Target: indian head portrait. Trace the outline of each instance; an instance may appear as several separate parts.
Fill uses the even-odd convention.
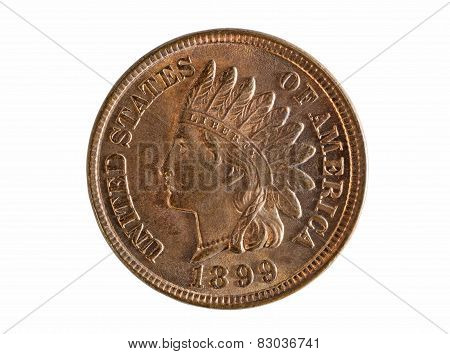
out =
[[[320,63],[297,47],[277,38],[253,31],[234,29],[218,29],[189,34],[172,40],[143,56],[118,80],[102,105],[93,128],[89,147],[88,166],[89,193],[98,223],[107,242],[130,271],[150,286],[181,301],[210,308],[241,308],[266,303],[301,288],[326,268],[346,243],[356,223],[364,196],[366,167],[364,140],[355,111],[339,84]]]
[[[215,61],[211,60],[205,66],[190,88],[184,99],[183,108],[177,120],[176,133],[162,167],[168,207],[195,214],[197,230],[195,251],[191,259],[192,263],[200,262],[225,251],[241,254],[264,248],[277,248],[283,240],[285,229],[281,214],[294,219],[301,219],[302,213],[299,195],[314,188],[316,184],[311,177],[301,169],[301,165],[310,159],[316,152],[315,147],[301,142],[301,135],[305,124],[291,118],[289,107],[279,107],[275,105],[276,97],[274,91],[257,93],[257,83],[254,77],[239,78],[236,66],[217,70]]]

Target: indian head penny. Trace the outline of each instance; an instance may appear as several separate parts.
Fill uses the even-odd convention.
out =
[[[315,59],[300,49],[278,38],[246,30],[220,29],[191,34],[173,40],[151,51],[134,64],[116,83],[102,105],[92,131],[88,156],[88,181],[90,197],[98,223],[109,245],[131,272],[156,290],[187,303],[214,308],[236,308],[254,306],[276,300],[299,289],[318,275],[339,253],[355,225],[362,202],[365,184],[365,151],[361,130],[354,110],[339,84]]]

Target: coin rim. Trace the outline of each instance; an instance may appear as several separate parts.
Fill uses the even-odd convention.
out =
[[[104,101],[97,115],[90,137],[87,160],[87,181],[90,200],[98,224],[106,240],[114,252],[130,271],[149,286],[162,293],[183,302],[208,308],[229,309],[252,307],[268,303],[285,297],[307,285],[327,268],[347,242],[356,224],[364,198],[366,178],[366,153],[362,130],[355,109],[343,89],[333,75],[308,53],[292,44],[274,36],[252,30],[229,28],[221,28],[187,34],[166,42],[143,56],[122,75],[113,86]],[[266,289],[242,295],[217,295],[200,293],[187,289],[163,279],[136,260],[127,249],[123,247],[118,236],[110,225],[99,189],[98,168],[98,155],[103,135],[111,110],[130,83],[129,78],[138,76],[142,71],[176,51],[199,45],[212,43],[236,43],[256,46],[289,61],[311,77],[324,91],[333,104],[337,113],[340,101],[349,122],[345,123],[341,113],[338,114],[350,144],[350,185],[344,210],[335,230],[318,254],[307,262],[302,269],[285,281],[276,284]],[[332,249],[322,259],[316,261],[324,251],[324,247],[336,236],[337,230],[343,221],[348,209],[350,197],[354,198],[351,212],[346,218],[346,226]],[[327,90],[330,85],[337,97],[331,98]],[[357,159],[358,173],[355,174],[354,154]],[[327,87],[318,81],[323,80]],[[145,68],[141,66],[149,61]],[[305,61],[304,67],[299,63]],[[352,137],[347,136],[351,131]]]

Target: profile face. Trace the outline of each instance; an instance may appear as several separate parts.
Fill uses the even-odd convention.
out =
[[[218,175],[219,171],[217,167],[216,158],[212,149],[207,146],[201,131],[194,127],[181,124],[179,126],[170,149],[163,166],[163,170],[165,182],[165,187],[168,193],[168,205],[175,208],[187,210],[197,211],[197,209],[205,206],[205,201],[211,193],[216,192],[220,188]]]

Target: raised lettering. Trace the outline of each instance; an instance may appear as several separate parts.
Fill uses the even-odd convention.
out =
[[[136,95],[132,95],[131,98],[132,101],[140,116],[141,115],[142,115],[149,106],[150,104],[148,101]]]
[[[334,150],[340,149],[338,150],[342,151],[343,149],[343,145],[341,141],[336,141],[335,139],[339,137],[339,133],[336,125],[333,125],[333,128],[329,131],[321,135],[320,136],[320,142],[322,146],[322,149],[325,154]]]
[[[291,240],[294,243],[305,246],[309,248],[314,248],[315,246],[314,242],[313,241],[309,232],[308,226],[306,226],[300,233]]]
[[[316,214],[309,219],[308,225],[313,229],[320,235],[323,236],[326,231],[328,228],[328,222],[323,216]]]
[[[177,67],[180,71],[182,78],[190,77],[194,75],[195,71],[195,69],[189,56],[186,56],[188,57],[178,59],[177,63]]]
[[[168,88],[176,83],[180,81],[180,80],[170,65],[167,65],[167,66],[157,73],[156,75],[160,75],[167,88]]]
[[[283,74],[280,79],[280,87],[285,90],[289,91],[293,91],[297,89],[299,86],[301,81],[300,78],[299,74],[295,72],[288,72],[284,74]]]
[[[128,185],[126,161],[125,156],[118,154],[111,154],[105,160],[106,185],[110,199],[110,204],[118,223],[132,243],[146,258],[155,263],[156,258],[163,252],[164,248],[163,243],[152,235],[149,231],[145,229],[144,224],[140,221],[140,217],[135,208],[130,194]]]
[[[343,175],[344,171],[344,159],[342,156],[340,159],[336,160],[329,160],[325,158],[324,161],[324,168],[323,166],[324,173],[322,174],[326,175],[337,176]]]
[[[307,103],[311,103],[315,101],[318,97],[318,96],[314,89],[308,84],[307,83],[307,88],[299,94],[295,96],[293,96],[293,99],[301,106]]]
[[[337,199],[342,195],[343,189],[343,181],[338,182],[340,183],[332,182],[330,181],[325,178],[324,178],[322,183],[322,187],[321,198],[325,198],[330,197],[333,199]]]
[[[115,144],[130,148],[130,143],[132,139],[132,133],[128,130],[121,130],[123,129],[117,127],[113,127],[113,130],[110,134],[110,141]]]

